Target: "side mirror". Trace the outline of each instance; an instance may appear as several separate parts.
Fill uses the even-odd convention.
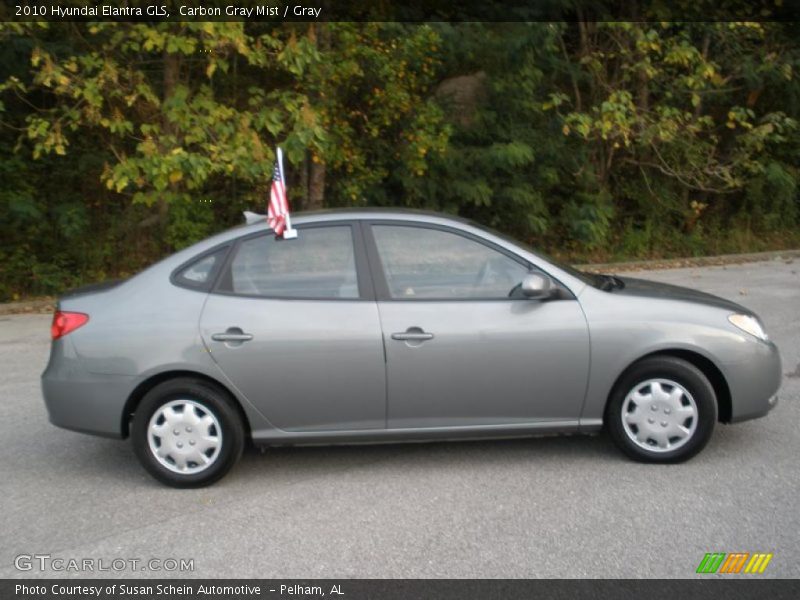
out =
[[[523,295],[529,299],[545,299],[553,297],[558,290],[549,277],[541,273],[528,273],[523,279],[521,283],[521,290]]]

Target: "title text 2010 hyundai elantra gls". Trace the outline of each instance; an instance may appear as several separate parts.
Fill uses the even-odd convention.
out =
[[[763,416],[775,405],[781,377],[780,357],[755,314],[734,302],[680,287],[574,271],[476,224],[437,215],[397,211],[336,211],[295,216],[297,239],[278,239],[263,222],[232,229],[183,250],[124,282],[79,290],[60,299],[53,322],[51,355],[41,383],[51,422],[59,426],[92,434],[133,439],[134,450],[146,469],[161,482],[180,487],[203,486],[219,479],[235,464],[247,439],[260,446],[525,436],[547,433],[595,432],[605,427],[618,446],[634,459],[660,463],[686,460],[705,447],[717,422],[731,423]]]

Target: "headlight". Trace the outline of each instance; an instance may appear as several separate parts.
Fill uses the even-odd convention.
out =
[[[755,337],[766,342],[768,337],[763,327],[757,318],[751,315],[739,314],[733,314],[728,317],[728,319],[733,325]]]

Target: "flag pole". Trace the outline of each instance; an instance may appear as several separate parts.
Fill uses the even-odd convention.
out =
[[[293,239],[297,237],[297,231],[292,227],[290,214],[287,211],[286,218],[286,228],[283,233],[283,239]],[[283,153],[281,148],[277,146],[277,159],[280,172],[281,180],[284,186],[284,190],[286,190],[286,179],[284,174],[283,161]],[[287,206],[288,204],[288,198],[287,200]]]

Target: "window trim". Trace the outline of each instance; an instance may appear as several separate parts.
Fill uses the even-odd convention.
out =
[[[232,246],[231,242],[225,242],[194,256],[181,264],[172,271],[169,279],[172,284],[178,287],[195,291],[208,292],[215,286],[219,275],[226,264],[227,264]],[[205,282],[199,283],[193,283],[188,280],[181,278],[180,274],[186,269],[212,255],[219,253],[223,253],[222,259],[213,266],[208,278]]]
[[[336,220],[302,224],[294,226],[300,236],[305,230],[328,227],[345,227],[350,229],[353,248],[358,292],[358,296],[349,298],[336,297],[302,296],[273,296],[243,293],[220,289],[225,276],[230,276],[232,263],[238,251],[241,244],[255,238],[274,235],[273,230],[257,231],[240,237],[234,240],[210,293],[225,296],[263,300],[342,302],[375,301],[375,291],[367,260],[366,251],[360,228],[351,220]],[[292,243],[290,239],[281,243]]]
[[[396,297],[392,296],[385,273],[385,268],[379,252],[373,231],[373,226],[396,226],[435,230],[460,236],[502,254],[518,263],[530,271],[535,269],[545,274],[552,279],[559,291],[558,295],[543,301],[576,300],[574,294],[561,282],[543,269],[511,251],[478,235],[449,226],[436,223],[409,221],[398,219],[367,219],[362,222],[364,240],[368,250],[369,265],[377,300],[384,302],[388,301],[395,302],[503,302],[532,301],[526,297],[486,298],[408,297]]]

